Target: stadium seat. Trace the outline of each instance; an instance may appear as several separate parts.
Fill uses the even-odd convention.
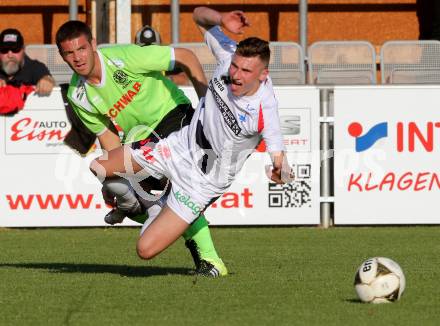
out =
[[[47,65],[48,68],[55,80],[57,84],[69,83],[73,72],[67,64],[63,60],[59,53],[56,45],[50,44],[32,44],[26,46],[25,51],[30,58],[35,59]]]
[[[270,42],[271,54],[271,58],[269,66],[270,75],[274,85],[300,85],[305,84],[305,79],[306,79],[304,55],[301,47],[299,44],[292,42]]]
[[[170,45],[173,47],[177,47],[186,48],[192,50],[199,60],[201,64],[207,78],[209,80],[212,76],[217,66],[215,57],[212,54],[208,47],[205,43],[176,43]]]
[[[312,84],[348,85],[353,84],[376,84],[376,56],[374,47],[369,42],[363,41],[320,41],[311,45],[308,52],[309,82]]]
[[[300,85],[305,83],[305,73],[304,56],[301,47],[297,44],[293,42],[270,42],[271,54],[271,58],[269,66],[270,75],[274,85]],[[171,46],[176,47],[181,47],[191,49],[199,59],[205,72],[207,78],[210,79],[217,66],[216,60],[205,43],[178,43]]]
[[[389,41],[384,44],[381,49],[380,59],[381,71],[381,80],[382,84],[440,84],[440,41],[427,40],[421,41]]]

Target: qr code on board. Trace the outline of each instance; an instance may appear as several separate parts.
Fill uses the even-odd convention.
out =
[[[295,179],[292,183],[286,184],[281,184],[269,183],[268,196],[268,203],[269,207],[283,208],[293,207],[297,208],[304,207],[311,207],[311,165],[308,164],[293,165],[292,167],[295,172]]]

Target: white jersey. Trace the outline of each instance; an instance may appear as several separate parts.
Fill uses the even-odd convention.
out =
[[[220,188],[228,188],[235,176],[242,167],[245,161],[254,150],[262,138],[265,140],[268,152],[284,151],[283,139],[281,135],[277,101],[275,97],[270,78],[261,84],[257,92],[250,96],[234,96],[230,90],[230,85],[226,84],[224,78],[228,73],[232,57],[236,49],[236,43],[230,39],[216,26],[205,33],[205,41],[218,61],[218,66],[212,78],[209,82],[209,87],[204,101],[200,103],[191,122],[189,129],[189,145],[194,163],[199,165],[208,180],[214,185]]]
[[[254,152],[260,140],[264,138],[268,152],[284,151],[284,146],[280,126],[277,102],[274,95],[270,78],[261,84],[257,92],[250,96],[237,97],[232,94],[229,86],[222,80],[222,76],[227,75],[231,60],[237,45],[224,35],[218,26],[205,33],[206,42],[218,60],[218,67],[209,83],[209,89],[204,99],[202,98],[189,125],[161,140],[152,149],[147,144],[139,149],[131,149],[133,158],[143,167],[145,172],[157,178],[168,177],[173,185],[166,204],[188,223],[192,222],[205,208],[226,191],[250,154]]]

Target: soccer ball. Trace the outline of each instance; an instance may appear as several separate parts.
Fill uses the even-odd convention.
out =
[[[382,257],[375,257],[364,261],[357,271],[356,274],[354,283],[357,294],[361,301],[371,303],[382,303],[393,302],[399,300],[405,288],[406,283],[404,274],[400,266],[394,261],[388,258]]]

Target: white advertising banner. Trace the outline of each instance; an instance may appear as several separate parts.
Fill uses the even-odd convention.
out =
[[[85,157],[81,157],[63,144],[63,139],[71,127],[64,112],[63,101],[59,89],[55,89],[50,97],[29,96],[23,111],[11,117],[0,117],[0,134],[4,140],[0,144],[0,227],[65,226],[104,226],[103,216],[110,210],[102,200],[100,183],[89,170],[90,161],[101,153],[99,149]],[[295,88],[284,87],[276,90],[280,106],[280,116],[289,160],[293,167],[297,178],[292,184],[280,186],[270,183],[265,173],[265,165],[270,163],[269,155],[264,152],[264,144],[249,158],[240,174],[229,190],[206,213],[212,225],[301,224],[319,225],[319,89],[303,87]],[[183,90],[196,102],[193,90],[189,88]],[[139,225],[126,218],[122,225]]]
[[[63,144],[63,140],[70,128],[64,109],[63,100],[59,88],[55,88],[50,97],[40,97],[32,94],[28,97],[24,109],[14,116],[0,117],[0,133],[2,140],[0,147],[0,227],[64,226],[97,226],[104,225],[103,216],[109,211],[102,199],[100,182],[91,174],[88,167],[91,160],[99,155],[99,150],[83,158]],[[138,225],[127,219],[124,225]]]
[[[335,166],[335,224],[439,224],[438,203],[440,196],[440,145],[440,124],[439,119],[440,87],[436,86],[373,86],[369,87],[336,87],[334,94],[334,104],[335,120],[334,124]]]

